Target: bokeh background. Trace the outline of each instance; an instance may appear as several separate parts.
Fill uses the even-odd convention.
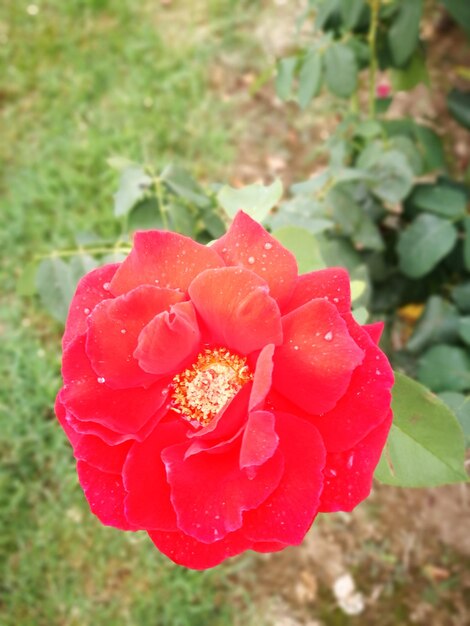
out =
[[[329,137],[336,122],[328,95],[303,112],[297,106],[284,104],[276,95],[271,74],[276,58],[286,54],[295,41],[296,20],[304,5],[303,1],[220,0],[3,0],[0,7],[0,223],[1,235],[0,378],[0,625],[5,626],[231,626],[321,626],[359,624],[390,626],[409,624],[463,626],[470,623],[470,573],[469,494],[464,486],[408,491],[375,485],[372,497],[353,513],[320,517],[302,546],[273,555],[243,555],[209,572],[192,572],[176,566],[158,554],[145,533],[125,533],[103,526],[91,515],[77,481],[72,453],[53,415],[53,400],[60,383],[60,325],[48,315],[36,296],[27,296],[22,272],[35,255],[70,246],[76,234],[94,232],[111,240],[118,234],[112,207],[119,174],[107,164],[110,157],[122,157],[160,167],[171,161],[186,166],[199,180],[227,182],[238,185],[280,176],[285,184],[304,179],[324,165],[318,149]],[[400,114],[433,118],[446,142],[446,150],[459,175],[469,165],[469,135],[449,118],[439,86],[456,66],[468,65],[468,47],[460,31],[432,8],[425,22],[424,38],[430,54],[433,83],[399,95],[394,104]]]

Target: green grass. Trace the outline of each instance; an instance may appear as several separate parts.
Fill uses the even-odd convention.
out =
[[[257,10],[257,3],[222,0],[192,1],[190,13],[186,3],[175,2],[167,8],[155,0],[37,0],[37,4],[15,0],[5,0],[0,7],[0,64],[3,68],[0,89],[0,160],[1,262],[2,301],[0,309],[0,619],[2,626],[140,625],[145,626],[215,626],[233,623],[232,607],[238,591],[229,588],[231,565],[202,574],[176,567],[157,553],[145,533],[126,533],[103,527],[90,513],[77,482],[71,450],[53,415],[53,400],[60,383],[60,327],[41,310],[38,300],[17,297],[16,286],[24,264],[35,254],[72,244],[77,232],[95,232],[104,237],[114,237],[119,228],[112,216],[112,197],[118,177],[105,163],[110,156],[121,155],[160,166],[172,159],[183,163],[199,176],[213,178],[224,175],[233,156],[230,109],[209,87],[209,68],[218,55],[242,45],[244,36],[235,28]],[[37,15],[29,15],[27,6],[38,6]],[[244,40],[248,54],[252,44]]]

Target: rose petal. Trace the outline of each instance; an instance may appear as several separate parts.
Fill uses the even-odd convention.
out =
[[[165,467],[161,458],[162,450],[184,438],[188,426],[178,419],[158,425],[146,440],[140,443],[135,443],[128,455],[123,471],[124,485],[127,491],[125,504],[126,516],[130,522],[142,529],[171,530],[176,530],[176,516],[170,501],[170,488],[167,481]]]
[[[125,530],[136,530],[126,519],[123,506],[125,493],[120,475],[103,472],[83,461],[77,461],[77,471],[79,479],[92,513],[97,516],[103,524]]]
[[[274,299],[269,296],[266,283],[253,273],[240,268],[222,268],[204,271],[190,284],[189,293],[192,301],[206,325],[212,343],[222,345],[245,355],[261,348],[270,343],[279,344],[282,340],[282,333],[279,309]]]
[[[176,512],[178,529],[202,542],[211,543],[220,539],[241,527],[243,512],[259,506],[279,484],[283,469],[282,457],[277,453],[258,469],[255,479],[251,480],[239,467],[240,444],[236,442],[222,454],[217,455],[216,463],[212,454],[201,453],[185,459],[187,444],[175,445],[164,450],[162,456],[167,472],[167,477],[171,490],[171,501]]]
[[[178,564],[192,569],[201,570],[216,566],[227,558],[234,556],[246,550],[251,547],[251,542],[244,537],[241,531],[234,532],[227,535],[221,540],[209,544],[200,542],[192,537],[180,532],[166,532],[152,531],[148,533],[156,547],[173,561]]]
[[[72,425],[68,423],[66,410],[60,398],[60,390],[56,397],[55,404],[55,413],[73,448],[80,440],[82,435],[75,430]]]
[[[268,344],[261,351],[256,362],[252,388],[250,397],[248,410],[251,411],[260,407],[268,394],[272,384],[273,358],[274,350],[275,346],[272,344]]]
[[[143,371],[133,354],[136,349],[139,335],[144,327],[157,315],[169,309],[171,305],[181,301],[184,296],[178,291],[158,288],[150,285],[143,285],[126,294],[111,300],[106,300],[96,306],[89,319],[89,327],[86,344],[86,351],[97,376],[105,378],[107,385],[118,389],[140,386],[148,386],[157,380],[155,374]]]
[[[170,307],[170,310],[159,314],[144,327],[138,338],[138,345],[133,355],[138,361],[141,368],[147,372],[158,375],[175,373],[182,370],[194,360],[200,349],[200,333],[194,308],[191,302],[181,302]]]
[[[292,545],[300,543],[311,525],[316,514],[323,484],[322,470],[325,462],[325,451],[320,435],[314,426],[308,422],[293,415],[282,413],[276,413],[276,431],[279,436],[279,449],[284,457],[284,472],[278,487],[257,509],[245,512],[243,528],[246,536],[255,541],[272,541]]]
[[[211,248],[200,244],[182,235],[165,231],[144,231],[135,233],[133,249],[121,265],[110,285],[111,292],[115,295],[123,294],[140,285],[149,284],[180,290],[185,292],[193,279],[204,270],[224,266],[223,262],[217,253]]]
[[[279,438],[275,430],[275,419],[273,414],[267,411],[253,411],[249,416],[243,434],[240,455],[240,468],[250,468],[257,467],[264,464],[267,460],[273,456],[278,446]]]
[[[66,322],[64,334],[62,340],[62,347],[64,348],[77,336],[87,331],[87,320],[89,315],[96,305],[103,300],[113,297],[108,288],[109,283],[115,274],[119,264],[109,264],[91,271],[80,279],[75,293],[71,302]]]
[[[323,298],[334,304],[340,313],[349,313],[351,308],[350,279],[346,269],[339,268],[329,268],[322,270],[310,272],[299,276],[296,281],[291,297],[283,309],[283,314],[290,312],[309,302],[314,299]]]
[[[349,334],[346,324],[339,314],[335,306],[324,300],[317,299],[305,304],[283,317],[284,344],[277,348],[274,355],[273,381],[276,388],[299,407],[312,414],[321,414],[333,408],[347,389],[353,372],[363,359],[364,354]]]
[[[383,421],[389,410],[391,399],[391,389],[394,380],[393,373],[387,358],[375,344],[367,333],[349,316],[347,320],[350,335],[363,350],[365,355],[363,363],[353,373],[349,387],[336,406],[329,412],[321,416],[315,417],[314,422],[322,436],[326,447],[329,452],[340,452],[351,448],[379,424]]]
[[[297,275],[297,264],[294,256],[275,239],[259,224],[242,211],[238,211],[227,233],[212,245],[212,249],[218,252],[228,266],[242,266],[259,275],[268,283],[271,296],[277,300],[280,306],[290,298]]]
[[[168,390],[165,386],[169,381],[159,381],[147,389],[139,388],[116,390],[109,388],[104,381],[100,382],[90,363],[85,351],[85,336],[81,335],[71,342],[64,352],[62,370],[65,385],[61,393],[61,399],[67,409],[79,420],[97,422],[106,427],[119,433],[137,433],[166,401]]]
[[[129,450],[134,443],[130,441],[117,445],[111,446],[95,435],[82,435],[74,449],[74,455],[77,460],[84,461],[101,471],[113,474],[120,474]]]
[[[378,345],[380,341],[384,328],[384,322],[377,322],[366,325],[361,326],[369,335],[373,341],[375,343]]]
[[[393,416],[391,411],[380,425],[373,430],[361,441],[351,449],[340,453],[328,454],[324,471],[324,487],[321,499],[319,510],[323,512],[350,511],[369,495],[371,488],[374,470],[379,460],[391,426]]]

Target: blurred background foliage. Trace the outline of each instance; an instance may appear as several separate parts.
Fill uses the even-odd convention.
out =
[[[355,313],[360,321],[387,318],[384,346],[395,364],[441,394],[470,438],[470,267],[469,168],[468,131],[470,127],[468,33],[469,15],[464,2],[408,0],[311,0],[290,3],[240,0],[144,1],[81,0],[5,1],[0,8],[0,62],[4,69],[0,83],[2,259],[0,430],[0,568],[0,624],[14,625],[150,624],[184,626],[271,622],[259,615],[250,575],[260,564],[249,555],[204,574],[182,570],[159,557],[144,534],[130,534],[104,528],[92,518],[78,488],[70,450],[54,420],[52,402],[59,383],[61,325],[78,278],[99,263],[122,258],[136,228],[170,228],[206,243],[221,234],[240,203],[295,252],[303,271],[339,264],[348,268],[353,280]],[[372,560],[390,587],[375,619],[371,608],[369,624],[402,624],[409,614],[407,604],[450,602],[453,611],[461,610],[441,581],[452,581],[461,557],[449,557],[448,576],[426,570],[416,587],[420,597],[401,597],[408,575],[380,549]],[[337,609],[330,591],[323,599],[319,617],[327,624],[349,624],[350,617]],[[442,39],[463,50],[455,59],[433,53]],[[429,623],[429,612],[416,623]]]

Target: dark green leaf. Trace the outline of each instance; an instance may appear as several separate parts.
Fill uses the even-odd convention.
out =
[[[463,221],[464,225],[465,235],[463,250],[464,262],[465,268],[470,271],[470,217],[465,217]]]
[[[458,330],[458,316],[455,307],[450,303],[439,296],[431,296],[427,302],[423,313],[415,327],[413,333],[406,346],[407,350],[412,353],[416,353],[433,344],[441,342],[448,342],[456,339]]]
[[[358,23],[361,17],[367,6],[365,0],[340,0],[340,8],[343,21],[346,28],[350,30],[354,29]]]
[[[390,139],[390,145],[392,149],[403,153],[407,159],[410,166],[415,176],[420,176],[423,172],[423,159],[417,147],[411,138],[404,135],[396,135]]]
[[[80,278],[97,267],[98,265],[97,260],[85,252],[83,252],[74,256],[70,260],[70,268],[73,280],[76,285],[80,279]]]
[[[468,317],[463,317],[459,319],[458,329],[461,339],[468,345],[470,345],[470,317],[466,316]]]
[[[289,100],[292,96],[292,91],[294,75],[298,61],[297,57],[287,57],[280,60],[277,65],[276,90],[277,95],[283,100]]]
[[[462,126],[468,130],[470,130],[470,92],[465,92],[454,88],[448,95],[447,102],[449,110],[452,115]]]
[[[459,422],[465,437],[465,443],[467,447],[470,447],[470,397],[464,395],[456,392],[444,392],[439,395],[440,399],[454,412]]]
[[[351,272],[362,263],[360,256],[347,239],[329,238],[323,235],[319,235],[317,238],[320,248],[321,255],[328,267],[340,266],[345,268]]]
[[[427,172],[446,169],[446,159],[441,138],[431,128],[416,124],[414,126],[414,133],[420,147],[424,163],[425,172]]]
[[[396,17],[388,31],[388,40],[393,59],[397,66],[403,66],[410,58],[418,44],[419,38],[419,30],[422,11],[422,0],[405,0],[401,5]]]
[[[410,199],[414,206],[423,210],[452,219],[458,219],[464,216],[466,212],[466,197],[464,193],[457,189],[441,184],[429,184],[416,187]]]
[[[470,3],[466,0],[442,0],[442,1],[455,20],[459,22],[459,23],[465,31],[468,37],[470,37]]]
[[[392,408],[394,415],[392,427],[375,475],[378,480],[387,484],[406,487],[426,487],[467,481],[467,475],[464,467],[465,451],[462,431],[456,419],[447,406],[427,389],[404,375],[397,373],[392,393],[393,397]]]
[[[322,60],[320,54],[316,51],[311,51],[306,57],[302,65],[299,76],[298,102],[301,108],[305,109],[313,98],[317,96],[320,90],[322,79]]]
[[[137,230],[163,229],[164,226],[156,198],[147,198],[135,205],[129,215],[128,225],[131,232]]]
[[[421,214],[400,234],[397,247],[400,269],[408,276],[412,278],[419,278],[425,275],[437,265],[452,249],[457,239],[457,232],[454,226],[446,220],[430,214]]]
[[[40,263],[36,277],[36,285],[42,304],[54,318],[61,322],[65,322],[67,315],[70,302],[75,290],[76,284],[70,266],[58,257],[45,259]]]
[[[456,304],[461,313],[470,313],[470,282],[466,282],[458,285],[452,289],[451,294],[452,298]]]
[[[332,93],[340,97],[347,98],[351,96],[355,91],[357,87],[357,80],[358,68],[356,59],[353,51],[346,44],[340,43],[333,43],[327,49],[324,56],[325,68],[325,78],[327,86]]]
[[[161,180],[165,182],[170,191],[177,196],[194,204],[198,207],[203,209],[211,205],[211,200],[207,196],[204,191],[185,169],[174,164],[170,164],[165,168],[161,174]]]
[[[397,150],[392,150],[379,155],[369,169],[371,176],[370,188],[373,194],[383,201],[391,204],[395,204],[403,200],[409,193],[412,187],[414,178],[412,170],[405,155]]]
[[[461,391],[470,389],[470,358],[468,352],[461,348],[444,344],[440,344],[429,349],[419,360],[418,375],[419,380],[436,392],[449,390],[456,391]]]
[[[129,213],[135,204],[143,198],[152,182],[151,178],[145,173],[144,169],[139,166],[132,166],[123,170],[121,174],[119,189],[114,196],[114,216],[121,217]]]
[[[428,85],[430,84],[429,76],[424,55],[421,50],[417,50],[407,65],[400,69],[391,70],[391,78],[393,87],[395,91],[409,91],[421,83]]]
[[[287,226],[273,231],[273,235],[284,246],[294,254],[298,264],[300,274],[325,268],[325,263],[321,255],[318,244],[315,237],[304,229],[292,226]]]

